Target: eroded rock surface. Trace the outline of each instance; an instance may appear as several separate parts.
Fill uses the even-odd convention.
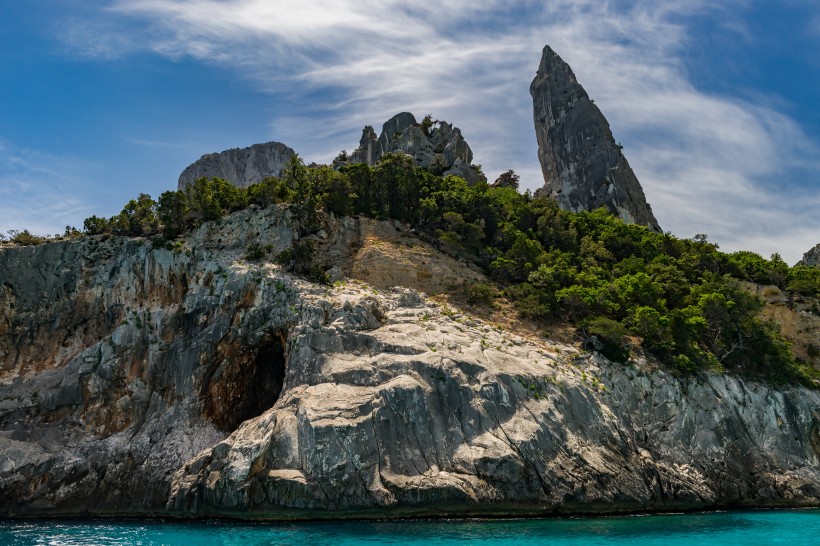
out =
[[[436,121],[428,128],[424,128],[410,112],[401,112],[383,124],[382,130],[378,138],[372,126],[365,126],[358,148],[349,156],[348,163],[365,163],[372,166],[377,163],[383,154],[399,152],[412,156],[417,165],[435,170],[438,174],[459,176],[471,183],[487,179],[472,164],[473,152],[462,136],[460,129],[444,121]]]
[[[802,258],[797,265],[804,265],[809,266],[820,267],[820,243],[805,253]]]
[[[817,505],[820,498],[820,393],[803,388],[777,388],[722,375],[679,378],[641,362],[621,366],[563,344],[522,337],[406,288],[382,290],[351,278],[329,288],[297,280],[265,260],[251,264],[242,259],[249,243],[271,244],[269,258],[296,241],[300,230],[285,207],[243,211],[198,229],[176,253],[142,240],[88,238],[0,251],[0,515],[120,514],[267,518],[426,515],[533,514],[751,506]],[[350,277],[363,234],[379,231],[352,218],[329,219],[322,226],[325,236],[309,235]]]
[[[278,142],[267,142],[240,149],[231,149],[218,153],[206,154],[190,165],[180,174],[177,188],[181,190],[199,178],[222,178],[231,182],[238,187],[246,187],[259,182],[264,178],[273,176],[279,177],[287,163],[295,153],[290,147]]]
[[[575,212],[605,207],[625,222],[645,225],[655,231],[661,231],[638,180],[612,135],[608,122],[577,80],[572,70],[549,46],[545,46],[538,72],[529,90],[533,98],[535,130],[539,149],[538,154],[546,186],[537,191],[555,198],[561,208]]]

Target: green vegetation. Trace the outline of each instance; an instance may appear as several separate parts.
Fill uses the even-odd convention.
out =
[[[591,345],[618,362],[630,358],[630,346],[639,345],[682,374],[706,369],[725,370],[778,382],[809,381],[817,372],[797,363],[775,325],[759,318],[763,302],[744,289],[740,281],[774,285],[806,295],[820,296],[820,269],[800,266],[789,268],[777,254],[767,260],[752,252],[723,253],[703,235],[685,240],[622,222],[603,209],[575,214],[560,209],[553,200],[517,192],[518,176],[509,170],[495,184],[479,183],[471,186],[456,176],[441,177],[414,165],[408,155],[386,154],[376,166],[308,167],[297,157],[292,158],[281,179],[269,178],[249,188],[237,188],[222,179],[200,180],[181,191],[163,193],[157,202],[143,194],[128,203],[118,215],[108,219],[92,217],[84,222],[85,233],[152,236],[169,240],[201,224],[251,205],[288,203],[305,233],[315,232],[320,226],[319,210],[341,215],[357,214],[406,222],[441,250],[482,266],[498,286],[474,285],[467,295],[473,304],[490,305],[503,294],[524,317],[543,323],[563,320],[575,325]],[[274,258],[290,271],[326,283],[325,272],[314,265],[312,244],[302,241]],[[248,248],[248,259],[262,259],[269,250],[255,245]]]

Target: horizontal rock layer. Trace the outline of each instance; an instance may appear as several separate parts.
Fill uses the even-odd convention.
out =
[[[108,514],[279,518],[579,513],[748,506],[816,505],[820,496],[818,392],[802,388],[779,388],[720,375],[680,378],[641,362],[621,366],[563,344],[522,337],[405,288],[381,290],[351,279],[330,289],[295,279],[268,262],[249,264],[242,258],[249,243],[271,244],[271,256],[292,244],[300,230],[285,207],[243,211],[198,229],[177,253],[139,239],[94,238],[0,251],[0,516]],[[315,244],[344,270],[366,230],[360,220],[326,218]]]

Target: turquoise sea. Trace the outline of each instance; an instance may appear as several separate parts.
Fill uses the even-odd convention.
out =
[[[0,545],[148,545],[233,546],[329,544],[335,546],[387,544],[420,545],[427,546],[461,544],[502,546],[627,545],[653,546],[658,545],[736,546],[781,544],[788,545],[820,545],[820,509],[787,510],[565,519],[486,520],[370,522],[333,522],[257,524],[216,521],[192,523],[106,520],[36,521],[0,521]]]

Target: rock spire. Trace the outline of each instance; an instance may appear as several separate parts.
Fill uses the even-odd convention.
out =
[[[622,152],[621,146],[614,140],[608,122],[577,80],[571,68],[549,46],[545,46],[537,74],[530,87],[534,105],[534,123],[539,149],[538,154],[546,185],[536,192],[555,197],[562,209],[577,211],[606,207],[625,222],[642,224],[657,232],[661,229],[651,210],[640,184]]]

